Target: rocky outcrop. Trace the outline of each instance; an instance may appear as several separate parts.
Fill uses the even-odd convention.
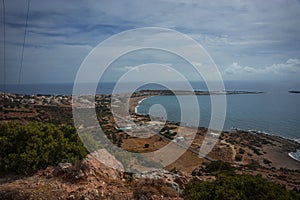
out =
[[[92,155],[90,153],[83,161],[71,164],[72,163],[60,163],[55,167],[49,167],[44,170],[40,171],[32,176],[15,180],[1,181],[0,190],[0,200],[11,199],[15,200],[32,199],[42,199],[79,200],[86,199],[90,200],[95,199],[175,199],[181,199],[177,196],[180,194],[180,187],[175,180],[176,178],[181,179],[178,175],[174,175],[167,171],[163,170],[155,170],[151,172],[147,172],[142,174],[127,174],[115,169],[108,167],[102,163]],[[110,157],[111,161],[116,158]]]
[[[124,167],[122,163],[119,161],[105,149],[100,149],[90,154],[93,156],[99,161],[107,166],[107,167],[115,169],[122,172],[124,171]]]

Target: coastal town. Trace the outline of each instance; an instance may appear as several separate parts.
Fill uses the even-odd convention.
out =
[[[47,105],[58,106],[67,105],[65,106],[71,105],[71,96],[61,95],[44,95],[40,94],[34,95],[11,94],[6,94],[2,92],[0,95],[0,100],[7,103],[16,104],[14,105],[22,104],[24,105],[28,104],[43,105]]]

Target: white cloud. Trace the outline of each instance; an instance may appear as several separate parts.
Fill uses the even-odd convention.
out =
[[[240,77],[244,77],[256,75],[262,76],[268,78],[268,75],[279,76],[290,74],[293,74],[293,76],[298,75],[299,77],[300,73],[300,60],[298,59],[293,59],[289,58],[285,63],[281,63],[273,64],[269,66],[262,67],[242,66],[238,63],[236,62],[232,63],[229,67],[224,70],[224,76],[233,78],[238,76]]]
[[[111,69],[117,72],[127,72],[133,70],[134,70],[138,71],[139,69],[139,67],[137,66],[121,66],[123,67],[117,66],[119,67],[114,67]]]
[[[243,70],[243,66],[242,68],[237,62],[233,62],[235,63],[231,63],[233,64],[224,71],[228,74],[235,74]]]

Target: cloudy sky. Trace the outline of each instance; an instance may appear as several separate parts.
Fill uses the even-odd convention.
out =
[[[21,83],[50,83],[73,82],[80,65],[93,48],[106,39],[120,32],[136,28],[151,27],[159,27],[173,29],[191,37],[204,47],[216,64],[224,80],[260,80],[297,81],[300,76],[300,2],[295,0],[249,1],[234,0],[222,1],[176,0],[99,0],[95,1],[89,0],[85,1],[77,0],[31,0],[30,4],[27,33],[24,54],[23,66],[21,72]],[[21,64],[21,57],[27,7],[27,0],[5,0],[5,20],[6,38],[5,43],[6,47],[4,54],[3,19],[1,14],[1,31],[0,35],[1,47],[1,84],[5,74],[7,83],[17,83]],[[129,56],[126,61],[119,62],[110,72],[106,73],[106,80],[110,80],[117,74],[133,68],[138,64],[144,64],[134,60],[135,57],[148,62],[153,62],[149,57],[149,52],[139,56],[135,55]],[[191,75],[191,79],[196,79],[192,71],[186,70],[186,75]],[[171,61],[163,61],[169,66],[175,64],[175,58]],[[3,63],[5,54],[6,70]],[[1,2],[1,13],[3,14],[3,7]]]

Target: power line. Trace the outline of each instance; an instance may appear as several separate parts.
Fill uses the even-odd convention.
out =
[[[30,0],[28,0],[27,3],[27,11],[25,25],[24,35],[22,48],[21,59],[20,67],[19,72],[18,84],[18,88],[20,87],[22,72],[23,65],[24,55],[24,51],[26,39],[27,32],[28,22],[29,13],[30,5]]]
[[[6,37],[5,32],[6,34],[5,25],[5,0],[2,1],[3,9],[3,41],[4,39],[3,44],[4,57],[3,60],[3,74],[4,78],[3,76],[4,80],[3,78],[4,84],[4,91],[3,91],[5,95],[6,89],[6,46],[5,41],[6,43]]]

